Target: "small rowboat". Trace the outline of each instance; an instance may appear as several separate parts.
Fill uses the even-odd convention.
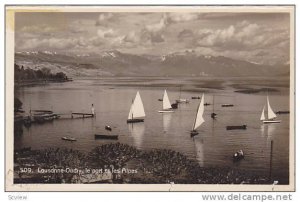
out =
[[[233,158],[233,161],[238,161],[242,159],[244,159],[244,153],[241,149],[240,151],[238,151],[235,153],[234,154],[232,158]]]
[[[63,137],[60,139],[67,141],[76,141],[76,139],[72,137]]]
[[[241,129],[242,130],[246,130],[247,129],[247,125],[239,125],[235,126],[227,126],[226,129],[229,130],[237,130]]]
[[[225,107],[233,107],[235,105],[231,104],[223,104],[220,106]]]
[[[112,130],[111,126],[107,125],[105,127],[106,130],[111,131],[112,131]]]
[[[118,140],[118,135],[107,135],[95,134],[95,139],[107,139]]]

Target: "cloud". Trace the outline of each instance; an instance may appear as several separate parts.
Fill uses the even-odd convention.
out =
[[[288,32],[285,32],[282,30],[267,29],[267,28],[254,23],[251,23],[244,21],[243,22],[220,29],[215,30],[211,29],[202,29],[197,32],[197,44],[204,47],[209,47],[226,49],[247,50],[255,49],[270,46],[276,46],[280,41],[285,40],[289,40]]]
[[[136,43],[140,42],[140,34],[134,31],[131,31],[130,33],[124,36],[123,41],[129,43]]]
[[[68,28],[69,26],[69,32],[73,33],[74,34],[84,34],[91,31],[91,30],[95,29],[95,22],[94,20],[80,19],[81,20],[76,20],[69,23]]]
[[[110,19],[114,16],[112,13],[103,13],[99,14],[99,16],[95,24],[96,26],[100,26],[104,24],[105,24],[106,21]]]
[[[19,48],[22,50],[30,50],[34,49],[39,50],[49,50],[47,49],[56,50],[63,50],[75,47],[78,43],[79,41],[78,39],[74,39],[68,38],[70,39],[62,38],[48,38],[44,39],[34,38],[24,41],[24,42]]]
[[[26,26],[22,27],[20,31],[22,32],[31,33],[47,33],[62,30],[57,27],[53,27],[46,24],[40,24],[38,25],[34,25]]]
[[[165,27],[166,29],[166,19],[163,17],[158,23],[149,25],[148,25],[144,28],[150,32],[157,32],[162,31]]]
[[[169,23],[176,23],[192,21],[197,20],[199,19],[200,15],[199,13],[167,13],[166,16],[166,21]]]
[[[103,29],[98,29],[97,31],[97,35],[101,38],[111,38],[115,36],[116,36],[116,32],[112,29],[101,28]]]
[[[178,39],[181,40],[189,39],[193,37],[194,35],[193,31],[192,31],[189,29],[185,29],[180,32],[179,33],[177,36]]]
[[[162,34],[158,33],[151,33],[150,36],[150,41],[153,43],[160,43],[165,41],[164,38],[164,36]]]

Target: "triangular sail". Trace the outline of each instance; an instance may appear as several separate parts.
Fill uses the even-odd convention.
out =
[[[204,95],[203,93],[201,100],[200,104],[199,104],[197,113],[194,125],[193,130],[196,130],[201,124],[205,122],[204,118],[203,120],[204,106]]]
[[[277,117],[275,113],[273,111],[270,105],[268,96],[267,97],[268,112],[268,119],[272,119],[276,117]]]
[[[136,96],[131,106],[130,111],[128,117],[128,119],[140,118],[145,117],[145,113],[143,105],[139,92],[137,92]]]
[[[166,89],[164,92],[163,99],[163,110],[170,109],[171,109],[171,106],[167,93]]]
[[[264,105],[262,112],[260,120],[262,121],[265,120],[265,107]]]

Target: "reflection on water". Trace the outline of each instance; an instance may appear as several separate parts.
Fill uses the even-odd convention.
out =
[[[273,168],[273,175],[282,181],[288,180],[289,160],[289,115],[278,115],[282,121],[278,124],[262,124],[260,120],[261,110],[265,102],[265,94],[244,94],[236,93],[231,90],[215,90],[211,93],[206,93],[206,102],[213,103],[214,94],[214,105],[205,106],[204,115],[205,122],[199,128],[199,136],[190,139],[190,133],[194,120],[199,100],[192,100],[187,104],[180,104],[173,114],[161,114],[156,112],[161,109],[162,103],[158,101],[165,87],[149,87],[139,88],[120,86],[114,86],[102,85],[105,80],[77,80],[69,83],[52,84],[45,86],[28,87],[19,89],[16,93],[23,103],[23,109],[27,112],[31,109],[52,109],[57,113],[63,114],[61,119],[52,122],[39,125],[32,125],[29,129],[23,128],[23,135],[15,137],[14,144],[15,148],[30,147],[34,149],[41,149],[49,147],[63,147],[74,148],[87,152],[93,147],[113,142],[117,140],[94,140],[94,133],[119,135],[119,142],[129,144],[145,150],[152,149],[172,149],[183,153],[190,158],[197,159],[202,166],[223,166],[236,167],[268,174],[269,167],[270,141],[274,141]],[[146,115],[144,123],[126,124],[130,104],[138,89],[144,105]],[[288,110],[289,102],[288,94],[268,94],[274,110]],[[96,118],[76,119],[70,119],[70,112],[90,112],[91,103],[95,106]],[[245,152],[245,159],[237,164],[232,163],[232,154],[241,149]],[[247,125],[247,130],[236,130],[226,131],[226,125],[243,125]],[[179,92],[167,88],[169,99],[174,100],[178,99]],[[201,93],[183,91],[180,96],[187,98],[201,95]],[[61,137],[67,135],[74,137],[78,141],[71,143],[62,141]],[[221,108],[221,104],[233,104],[234,107]],[[113,128],[111,132],[104,130],[105,125],[109,125]],[[210,115],[214,111],[217,115],[216,121],[212,119]]]
[[[134,143],[138,149],[141,149],[143,144],[144,137],[145,127],[144,123],[140,122],[138,123],[130,123],[128,124],[128,128],[132,137],[133,137]]]
[[[172,114],[170,113],[162,113],[163,123],[163,129],[164,133],[167,133],[170,127],[172,116]]]
[[[204,150],[204,139],[200,137],[194,137],[195,148],[196,154],[196,158],[199,163],[200,166],[203,167],[204,167],[204,157],[205,159]]]

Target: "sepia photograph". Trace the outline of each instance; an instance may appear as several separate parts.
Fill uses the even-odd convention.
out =
[[[294,73],[295,69],[294,42],[294,6],[75,6],[6,6],[6,53],[6,135],[6,191],[171,191],[236,191],[295,191],[295,168]]]

